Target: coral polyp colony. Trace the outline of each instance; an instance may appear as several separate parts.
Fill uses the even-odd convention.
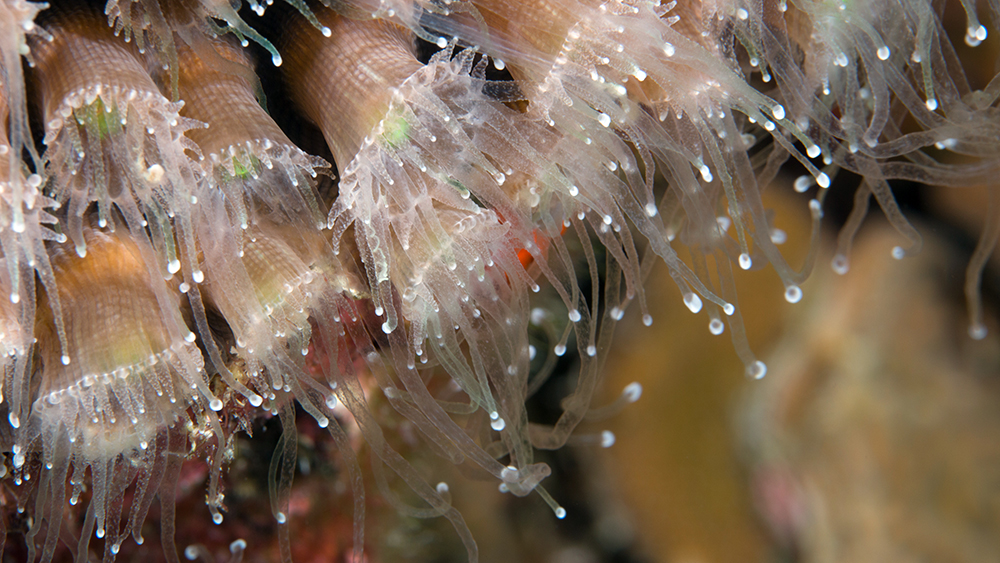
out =
[[[0,140],[0,343],[9,455],[4,467],[18,511],[28,513],[28,558],[49,561],[70,537],[78,560],[88,560],[93,537],[102,538],[105,561],[113,560],[130,536],[140,545],[148,511],[160,499],[164,556],[177,560],[171,507],[183,459],[208,465],[207,511],[218,525],[226,512],[224,480],[237,434],[274,415],[286,432],[271,464],[271,515],[281,528],[283,556],[289,557],[288,518],[295,457],[295,409],[305,412],[338,444],[354,490],[353,556],[364,552],[365,486],[351,435],[363,436],[382,493],[387,465],[424,505],[404,509],[410,515],[447,517],[474,561],[478,547],[447,492],[396,450],[369,403],[384,401],[418,431],[425,446],[456,465],[476,466],[516,496],[540,495],[560,519],[567,513],[541,484],[551,471],[535,450],[562,448],[590,410],[616,324],[635,300],[648,326],[644,288],[652,263],[663,261],[688,310],[706,314],[711,334],[729,333],[748,376],[760,379],[768,370],[748,344],[732,273],[772,265],[793,304],[816,259],[824,199],[840,169],[862,177],[832,267],[846,274],[851,242],[873,197],[907,242],[893,252],[898,259],[918,250],[921,240],[896,203],[888,181],[902,179],[945,187],[990,182],[998,173],[995,82],[971,83],[941,22],[943,3],[928,0],[663,2],[655,0],[292,1],[268,10],[269,2],[110,0],[103,7],[79,0],[40,3],[0,0],[0,60],[3,70]],[[761,196],[769,186],[815,193],[805,205],[812,220],[810,250],[798,270],[778,250],[785,237]],[[529,420],[525,404],[573,345],[577,349],[573,381],[551,425]],[[990,205],[990,222],[970,265],[967,286],[974,338],[985,337],[979,294],[980,273],[996,241],[997,207]],[[964,1],[968,46],[982,44],[999,15]],[[308,153],[304,122],[319,130]],[[258,74],[281,81],[281,89],[263,84]],[[788,168],[802,175],[784,182]]]

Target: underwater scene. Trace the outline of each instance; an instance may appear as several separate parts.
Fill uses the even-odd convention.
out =
[[[995,256],[1000,227],[1000,0],[65,0],[0,2],[0,561],[329,562],[727,562],[988,561],[1000,559],[1000,265]]]

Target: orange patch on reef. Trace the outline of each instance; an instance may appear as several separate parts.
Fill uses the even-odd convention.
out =
[[[533,233],[533,237],[536,245],[540,250],[540,253],[544,256],[547,252],[549,244],[549,238],[543,235],[537,228]],[[532,254],[525,249],[518,249],[517,254],[518,258],[524,268],[527,269],[533,262],[534,258]],[[566,233],[567,228],[564,224],[560,232],[560,236]]]

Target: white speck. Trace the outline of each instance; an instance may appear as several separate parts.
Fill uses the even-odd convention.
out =
[[[789,285],[786,289],[784,296],[787,302],[792,303],[798,303],[801,299],[803,294],[800,288],[796,285]]]
[[[159,184],[163,177],[165,173],[164,168],[159,164],[155,164],[147,168],[145,175],[145,179],[149,182],[153,184]]]
[[[703,164],[699,166],[699,170],[705,182],[712,182],[713,178],[710,168],[707,165]]]
[[[514,466],[506,466],[501,472],[500,478],[506,483],[510,483],[515,482],[519,479],[518,473],[519,473],[518,469]]]
[[[745,253],[741,253],[738,258],[739,265],[741,269],[745,270],[749,270],[752,266],[752,259],[749,254]]]
[[[976,340],[980,340],[984,339],[987,335],[987,328],[981,323],[970,325],[969,330],[969,335],[972,339]]]
[[[763,362],[758,360],[753,364],[747,368],[747,372],[750,377],[757,380],[762,379],[766,375],[767,371],[767,366]]]
[[[834,272],[839,275],[844,275],[848,272],[849,268],[849,262],[847,257],[841,254],[839,254],[834,257],[832,261],[831,266]]]
[[[541,324],[547,316],[545,309],[535,307],[531,310],[530,317],[530,323],[537,326]]]
[[[683,300],[688,309],[693,313],[697,313],[701,311],[702,307],[702,301],[698,295],[692,292],[688,292],[683,296]]]
[[[606,430],[601,432],[601,447],[605,448],[609,448],[613,446],[616,440],[616,438],[613,432]]]
[[[640,399],[643,391],[641,384],[637,382],[632,382],[625,387],[622,394],[626,401],[630,403],[634,403]]]

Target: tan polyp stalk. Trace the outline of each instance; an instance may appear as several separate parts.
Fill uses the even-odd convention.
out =
[[[88,229],[84,232],[91,251],[82,259],[67,244],[53,249],[52,262],[61,302],[64,307],[69,348],[61,358],[53,324],[43,301],[36,324],[37,348],[41,366],[36,394],[28,424],[15,448],[14,470],[26,473],[25,452],[40,441],[43,467],[39,482],[45,493],[40,498],[37,517],[49,519],[45,550],[51,556],[63,512],[68,467],[80,477],[90,470],[91,497],[88,518],[94,518],[98,536],[119,542],[121,506],[119,499],[139,471],[147,479],[152,465],[161,461],[160,435],[190,419],[188,412],[201,413],[213,422],[220,445],[224,439],[212,412],[223,407],[210,391],[200,352],[181,317],[177,292],[168,288],[160,275],[148,267],[150,248],[130,239],[123,229],[112,235]],[[215,504],[217,481],[213,478],[210,493],[210,507]],[[73,481],[74,498],[79,494],[84,482]],[[41,529],[36,524],[29,535],[34,536]]]
[[[70,348],[62,358],[45,308],[40,308],[38,319],[38,351],[43,366],[37,399],[52,405],[70,403],[90,388],[106,385],[118,391],[117,383],[107,380],[124,380],[121,384],[140,389],[147,385],[156,390],[167,410],[182,411],[187,401],[208,403],[212,396],[205,381],[199,352],[182,320],[177,297],[158,276],[152,276],[139,246],[124,233],[110,234],[88,230],[86,234],[91,251],[82,259],[63,246],[53,251],[52,260],[63,308]],[[113,442],[116,433],[125,434],[138,431],[122,412],[139,417],[120,395],[112,404],[120,410],[117,427],[88,429]],[[103,416],[115,417],[114,409],[105,405]],[[68,431],[86,434],[83,428],[72,428]],[[168,377],[160,372],[167,368],[172,370]],[[144,376],[161,375],[142,382]],[[174,378],[185,382],[175,387]]]
[[[408,31],[385,21],[357,22],[324,10],[317,14],[320,21],[332,30],[332,38],[326,38],[301,17],[286,34],[284,71],[294,100],[306,115],[321,128],[333,153],[337,166],[342,170],[347,166],[388,110],[393,90],[423,66],[412,53],[412,40]]]
[[[259,196],[266,207],[296,208],[292,213],[299,216],[305,224],[318,227],[326,223],[314,187],[315,169],[329,167],[324,160],[307,154],[294,145],[262,107],[255,96],[258,88],[250,60],[245,51],[226,39],[199,35],[196,49],[177,41],[178,61],[178,91],[184,105],[179,114],[208,124],[206,128],[189,130],[186,135],[199,146],[205,158],[203,168],[210,181],[210,188],[222,188],[245,229],[252,211],[245,209],[244,200],[253,195]]]
[[[178,89],[181,98],[185,104],[180,114],[209,124],[208,128],[192,130],[187,134],[216,165],[225,158],[231,149],[238,149],[241,144],[252,144],[254,150],[259,150],[266,142],[289,147],[294,146],[269,115],[262,109],[255,96],[255,86],[243,76],[228,73],[207,64],[190,48],[185,45],[178,45],[179,74]],[[226,60],[246,68],[247,72],[251,72],[252,64],[242,49],[234,46],[227,40],[210,40],[217,54]]]
[[[327,426],[328,419],[316,410],[301,386],[314,387],[315,382],[302,369],[300,351],[306,351],[311,340],[310,313],[320,296],[327,288],[324,278],[312,269],[322,260],[315,258],[325,247],[324,235],[318,230],[300,230],[294,226],[283,228],[262,219],[249,228],[241,251],[235,250],[234,243],[223,240],[203,241],[202,250],[208,274],[203,289],[206,301],[223,315],[232,330],[236,343],[235,352],[241,361],[238,369],[221,373],[229,385],[248,398],[252,405],[259,406],[263,401],[243,384],[242,380],[249,381],[264,398],[275,402],[277,389],[291,390],[307,412],[313,415],[322,428]],[[296,239],[305,239],[310,248],[292,248]],[[214,362],[219,363],[215,350],[210,350]],[[329,397],[329,390],[319,389],[324,398]]]
[[[82,9],[55,13],[46,25],[52,33],[52,42],[34,41],[37,63],[34,73],[43,102],[51,191],[61,204],[66,205],[64,230],[77,245],[77,253],[85,254],[84,217],[89,206],[96,201],[101,228],[112,223],[114,211],[120,212],[132,234],[151,238],[157,252],[156,260],[163,275],[173,274],[182,267],[176,248],[183,250],[183,266],[200,278],[188,226],[191,202],[190,191],[198,176],[188,154],[200,154],[197,146],[183,134],[188,129],[204,125],[177,115],[182,103],[172,103],[161,94],[135,50],[134,45],[114,36],[103,15]]]
[[[83,10],[58,13],[45,23],[53,38],[52,42],[38,41],[32,43],[32,50],[35,56],[41,96],[44,101],[44,115],[47,137],[54,119],[65,120],[72,116],[66,114],[68,99],[74,93],[87,91],[98,85],[111,89],[118,88],[125,92],[133,90],[141,94],[148,92],[160,93],[158,89],[142,64],[132,44],[113,35],[104,18]]]
[[[528,46],[546,55],[554,57],[560,52],[567,39],[568,32],[576,23],[581,14],[589,11],[601,3],[599,1],[589,0],[578,2],[570,2],[555,0],[541,0],[529,2],[513,2],[509,0],[475,0],[473,3],[482,16],[492,34],[512,42],[511,47]],[[516,73],[518,69],[511,69]]]

